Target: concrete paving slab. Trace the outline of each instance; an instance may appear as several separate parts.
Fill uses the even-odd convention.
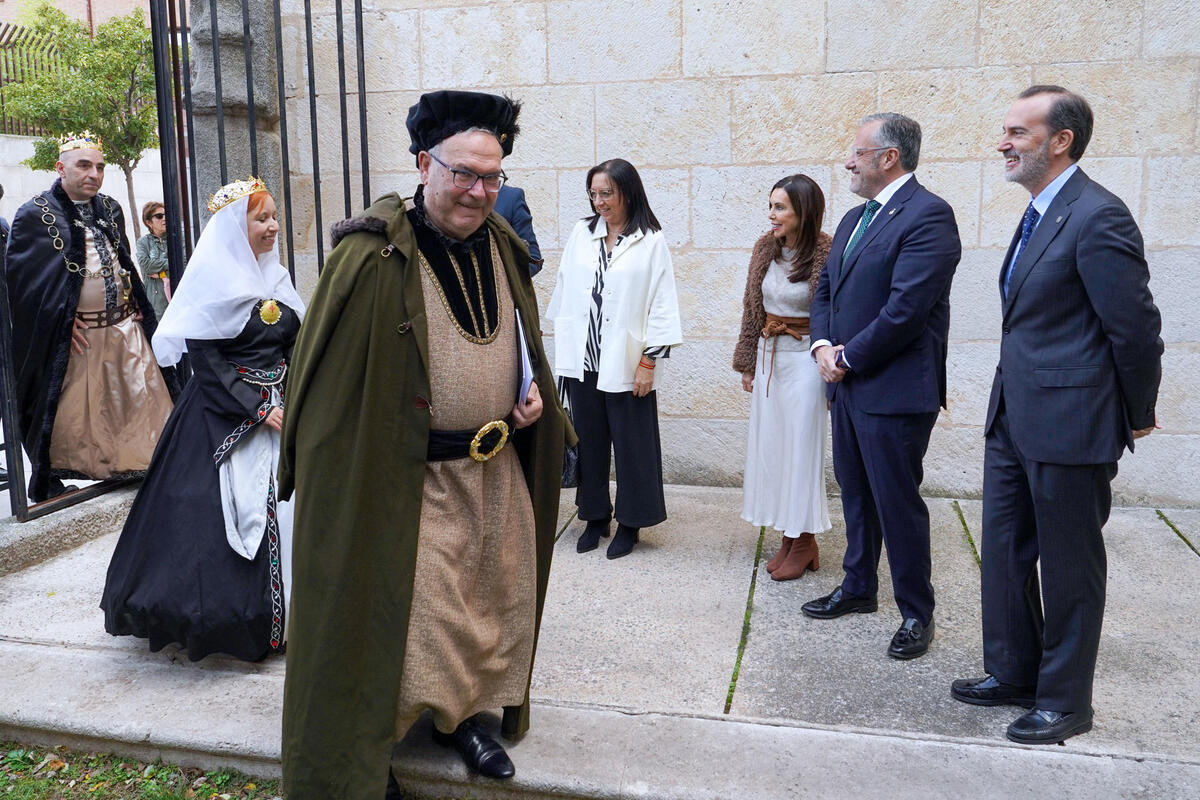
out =
[[[931,549],[936,602],[934,642],[926,656],[906,662],[887,657],[886,649],[901,620],[892,593],[886,557],[880,563],[879,611],[873,614],[855,614],[832,620],[812,620],[803,615],[799,606],[834,589],[842,579],[841,561],[845,548],[845,533],[839,507],[834,507],[835,528],[820,538],[822,570],[795,581],[774,582],[761,566],[750,633],[731,710],[735,715],[801,721],[809,724],[856,727],[957,737],[1002,738],[1004,728],[1015,716],[1009,709],[978,709],[955,702],[948,695],[952,679],[979,672],[981,633],[979,614],[979,573],[951,501],[930,497]],[[775,550],[776,542],[764,549],[764,558]]]
[[[90,648],[146,649],[145,641],[127,637],[112,637],[103,630],[103,613],[99,607],[109,561],[119,534],[110,533],[64,552],[55,558],[0,579],[0,635],[10,639]]]
[[[624,709],[719,713],[723,707],[738,648],[756,541],[739,517],[741,498],[739,489],[673,486],[668,494],[668,521],[642,531],[640,543],[632,555],[611,562],[605,558],[606,539],[596,551],[578,555],[574,545],[584,526],[579,520],[570,524],[556,547],[531,691],[535,700],[583,703]]]
[[[1200,559],[1149,509],[1114,509],[1105,530],[1108,565],[1107,603],[1094,688],[1095,730],[1079,738],[1079,747],[1094,751],[1137,754],[1156,753],[1200,760],[1200,740],[1195,733],[1200,714],[1200,626],[1197,622],[1200,593]]]

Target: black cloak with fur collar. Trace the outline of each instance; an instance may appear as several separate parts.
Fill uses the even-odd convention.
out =
[[[79,264],[85,263],[85,238],[81,232],[82,218],[58,179],[51,188],[22,205],[13,220],[7,252],[6,273],[12,324],[12,364],[16,383],[18,420],[23,444],[32,464],[29,489],[31,499],[45,499],[50,482],[50,440],[70,351],[71,330],[83,279],[81,274],[68,271],[64,256]],[[115,199],[99,193],[90,201],[94,217],[130,278],[132,289],[131,295],[143,315],[141,325],[148,339],[152,336],[158,323],[130,254],[123,213]],[[172,399],[179,393],[174,367],[161,370]],[[64,243],[61,252],[54,247],[55,230]]]

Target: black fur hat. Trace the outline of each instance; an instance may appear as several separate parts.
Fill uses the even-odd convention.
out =
[[[412,143],[409,149],[414,155],[431,148],[453,135],[474,128],[482,128],[495,134],[501,145],[504,157],[511,154],[515,137],[520,130],[517,121],[522,104],[506,96],[466,91],[442,90],[422,95],[419,101],[408,110],[407,127]]]

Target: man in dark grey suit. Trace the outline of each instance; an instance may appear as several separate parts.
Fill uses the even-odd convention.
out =
[[[1111,508],[1111,482],[1124,449],[1153,430],[1161,366],[1160,316],[1150,293],[1142,237],[1126,205],[1076,167],[1092,134],[1092,111],[1084,99],[1058,86],[1035,86],[1023,92],[1007,113],[998,149],[1005,159],[1006,179],[1021,184],[1033,195],[1002,264],[999,285],[1003,311],[1001,349],[986,420],[982,564],[984,678],[954,681],[951,692],[956,699],[978,705],[1014,704],[1031,709],[1007,727],[1008,739],[1025,743],[1055,743],[1092,728],[1092,690],[1105,598],[1106,558],[1102,530]]]

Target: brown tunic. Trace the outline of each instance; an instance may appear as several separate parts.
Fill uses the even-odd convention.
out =
[[[54,423],[49,453],[51,468],[76,472],[97,480],[146,469],[173,404],[142,326],[131,316],[114,325],[90,328],[82,333],[89,343],[83,354],[72,352],[64,375],[63,386]],[[105,280],[98,274],[84,279],[76,309],[81,312],[105,311]],[[90,229],[86,232],[87,269],[97,274],[101,267]]]
[[[514,447],[507,446],[491,460],[481,463],[469,458],[426,462],[412,600],[397,716],[397,738],[402,736],[425,707],[433,710],[435,726],[448,734],[463,720],[483,710],[523,704],[528,684],[535,636],[537,569],[534,516],[529,491]],[[503,273],[497,272],[498,334],[489,344],[475,344],[464,338],[444,304],[429,270],[420,268],[428,328],[432,429],[444,430],[470,429],[511,414],[521,378],[512,297]],[[501,260],[493,248],[493,270],[501,269]]]

